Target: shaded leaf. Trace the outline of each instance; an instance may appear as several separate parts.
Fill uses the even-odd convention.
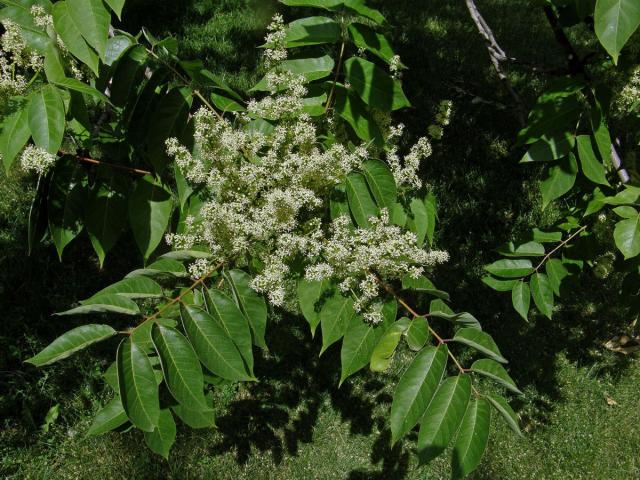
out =
[[[345,77],[353,89],[368,106],[384,111],[391,111],[410,106],[410,104],[403,91],[400,83],[374,64],[368,61],[358,57],[353,57],[344,62]]]
[[[172,209],[172,199],[170,189],[149,175],[139,179],[136,186],[129,199],[129,220],[136,243],[145,260],[152,254],[160,243],[168,226]]]
[[[320,311],[320,321],[322,333],[322,346],[320,356],[330,346],[342,338],[348,325],[350,320],[354,316],[353,303],[353,299],[342,296],[339,292],[335,292],[331,297],[327,299]]]

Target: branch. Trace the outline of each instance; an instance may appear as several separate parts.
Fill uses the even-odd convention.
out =
[[[81,162],[97,165],[104,165],[118,170],[125,171],[129,173],[133,173],[141,175],[151,175],[150,171],[134,168],[124,166],[116,164],[110,163],[95,159],[74,154],[73,154],[61,150],[57,151],[59,156],[70,156],[75,158]]]
[[[630,176],[628,172],[624,167],[622,160],[616,148],[616,143],[619,148],[620,146],[620,141],[616,137],[615,142],[612,142],[611,149],[611,158],[612,164],[616,171],[621,183],[624,184],[628,183],[630,180]]]
[[[484,39],[490,58],[498,77],[511,96],[515,104],[516,116],[522,128],[525,124],[524,106],[521,99],[512,86],[507,76],[502,69],[501,63],[513,59],[509,58],[497,42],[491,29],[483,18],[476,5],[474,0],[465,0],[465,2],[471,17],[475,24],[480,34]]]

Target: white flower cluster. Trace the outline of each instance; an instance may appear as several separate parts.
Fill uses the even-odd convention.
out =
[[[631,109],[635,107],[637,109],[640,103],[640,66],[635,67],[628,79],[617,95],[615,101],[615,107],[617,112],[622,116],[628,114]]]
[[[416,235],[390,223],[387,209],[382,209],[379,218],[373,217],[369,219],[371,227],[353,229],[350,217],[342,215],[332,222],[330,235],[321,242],[320,253],[322,260],[306,268],[305,278],[311,281],[329,279],[339,282],[340,290],[356,297],[354,305],[355,310],[364,314],[365,318],[374,323],[380,321],[381,317],[374,301],[379,295],[378,278],[387,280],[397,280],[408,275],[415,279],[423,274],[426,269],[449,260],[448,252],[443,251],[428,251],[417,246]]]
[[[403,124],[395,126],[390,126],[387,141],[391,145],[386,154],[386,160],[393,174],[395,181],[398,186],[407,186],[411,188],[419,189],[423,184],[418,175],[421,162],[432,154],[432,148],[429,140],[425,137],[420,138],[410,149],[409,153],[401,160],[398,150],[398,146],[394,142],[401,137],[405,128]]]
[[[438,111],[436,115],[436,122],[428,127],[428,133],[432,138],[437,140],[441,139],[444,133],[444,127],[449,125],[452,113],[452,105],[453,105],[451,100],[445,100],[440,102]]]
[[[33,145],[28,145],[23,151],[20,161],[23,169],[27,171],[32,171],[40,175],[44,174],[56,163],[56,156],[49,153],[43,149],[40,148]]]
[[[273,17],[272,22],[267,28],[269,32],[264,40],[267,47],[264,52],[264,57],[267,68],[269,68],[282,62],[287,58],[286,41],[286,29],[282,15],[277,14]]]
[[[45,28],[53,26],[53,17],[47,14],[44,8],[40,5],[33,5],[30,10],[30,12],[33,17],[35,25],[42,28]]]
[[[188,181],[199,185],[203,202],[197,215],[186,218],[183,233],[167,235],[167,242],[175,248],[187,249],[197,244],[207,246],[212,255],[208,262],[197,262],[190,266],[190,275],[196,279],[205,274],[211,264],[251,262],[262,266],[251,284],[254,289],[265,294],[273,305],[296,311],[295,285],[301,269],[308,265],[307,278],[331,278],[339,281],[345,291],[358,296],[357,306],[371,323],[379,320],[372,306],[379,290],[373,274],[389,279],[397,279],[407,274],[420,275],[425,268],[447,259],[445,252],[429,252],[416,246],[416,236],[390,224],[386,210],[380,218],[371,218],[372,228],[352,230],[347,216],[336,219],[327,233],[321,219],[326,215],[330,192],[370,156],[366,147],[348,147],[338,142],[327,144],[321,143],[315,122],[303,112],[304,79],[281,69],[279,63],[287,55],[277,52],[284,49],[284,23],[277,17],[267,38],[268,49],[265,55],[273,69],[267,77],[268,94],[265,98],[249,102],[248,110],[230,121],[204,108],[194,114],[194,149],[190,151],[174,139],[167,140],[167,151]],[[395,148],[387,156],[398,184],[420,185],[417,175],[420,160],[430,154],[430,144],[422,138],[401,161]],[[265,119],[271,121],[271,128],[255,128]],[[396,127],[392,135],[401,136],[402,127]]]
[[[399,55],[394,55],[390,60],[389,65],[389,69],[392,74],[394,78],[398,77],[401,67],[402,69],[402,64],[401,59]]]

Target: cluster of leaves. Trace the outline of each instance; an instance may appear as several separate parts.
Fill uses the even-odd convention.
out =
[[[53,363],[95,343],[121,336],[114,363],[105,371],[105,381],[114,391],[114,398],[96,416],[88,434],[139,428],[151,450],[167,457],[176,434],[174,415],[191,428],[214,427],[211,389],[224,382],[255,381],[253,347],[266,348],[267,304],[250,286],[252,277],[261,270],[258,261],[216,266],[190,284],[186,264],[211,257],[205,250],[167,252],[61,315],[106,314],[133,319],[129,328],[119,331],[106,324],[85,324],[62,335],[28,362],[39,367]],[[432,460],[454,442],[452,462],[454,478],[464,477],[476,468],[487,445],[492,407],[519,433],[518,419],[504,396],[480,392],[485,379],[516,394],[520,392],[502,364],[507,363],[490,335],[482,330],[479,321],[468,312],[455,313],[446,303],[450,297],[425,276],[388,284],[377,276],[384,293],[379,297],[383,322],[370,324],[354,308],[354,300],[331,281],[305,281],[300,274],[297,290],[299,307],[313,334],[320,325],[323,351],[341,341],[341,382],[367,366],[376,373],[387,370],[402,339],[415,355],[396,386],[390,417],[393,444],[419,425],[418,450],[423,461]],[[123,227],[128,197],[130,223],[146,262],[153,255],[163,233],[171,227],[172,204],[179,205],[178,234],[185,216],[196,213],[202,200],[164,156],[163,141],[172,134],[189,146],[191,99],[220,115],[247,110],[245,101],[197,63],[177,59],[175,43],[170,39],[159,41],[146,33],[147,47],[120,31],[107,42],[122,36],[130,42],[109,65],[100,63],[95,89],[110,94],[100,100],[114,122],[98,127],[117,165],[131,169],[144,166],[153,170],[138,180],[132,194],[117,190],[116,183],[94,183],[89,194],[99,187],[108,216],[100,216],[112,246]],[[383,16],[360,0],[281,0],[286,5],[322,8],[334,15],[303,18],[287,25],[287,47],[303,47],[305,53],[321,47],[325,55],[288,59],[280,67],[305,77],[307,85],[306,113],[315,118],[334,110],[355,145],[363,141],[385,147],[378,112],[386,114],[409,105],[398,79],[386,72],[380,62],[394,69],[401,68],[385,35],[378,30],[386,24]],[[415,233],[419,247],[433,242],[437,205],[432,193],[412,196],[399,188],[387,164],[372,158],[349,174],[327,199],[323,223],[346,213],[355,228],[370,228],[370,220],[386,208],[392,223]],[[457,344],[482,357],[465,369],[449,346]],[[267,118],[254,118],[248,126],[267,133],[275,129],[275,122]],[[403,299],[405,295],[430,308],[421,315]],[[357,56],[349,56],[348,47],[370,53],[376,62]],[[253,87],[253,93],[269,90],[266,78]],[[451,339],[436,333],[436,325],[454,333]],[[199,85],[211,89],[210,103],[198,90]],[[334,45],[337,61],[325,52]],[[102,260],[107,249],[101,236]],[[167,185],[174,180],[176,193]],[[304,266],[290,265],[302,273]],[[145,234],[141,242],[137,229]]]
[[[620,219],[615,223],[612,234],[615,245],[629,263],[630,282],[638,279],[638,256],[640,252],[640,215],[637,210],[640,188],[629,183],[633,177],[624,169],[610,127],[612,90],[607,72],[615,68],[623,47],[640,24],[640,9],[634,0],[600,0],[594,1],[555,0],[544,3],[548,15],[555,20],[556,36],[564,40],[565,48],[573,49],[562,29],[583,23],[591,26],[596,36],[611,58],[599,58],[597,53],[588,57],[597,59],[590,63],[574,55],[569,59],[570,75],[551,81],[530,112],[526,126],[518,133],[518,143],[528,148],[520,163],[551,163],[540,185],[543,208],[561,197],[569,207],[562,218],[548,233],[536,229],[519,246],[510,243],[497,250],[505,258],[485,267],[490,274],[483,281],[497,291],[512,291],[513,307],[527,320],[531,297],[541,313],[551,318],[555,297],[560,297],[562,279],[580,273],[586,265],[593,264],[593,226],[603,220],[596,215],[609,206]],[[543,243],[557,243],[548,253]],[[542,259],[534,267],[530,257]],[[557,252],[561,258],[551,258]]]

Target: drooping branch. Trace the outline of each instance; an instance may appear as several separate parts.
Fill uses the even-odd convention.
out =
[[[477,7],[474,0],[465,0],[466,5],[472,19],[478,31],[485,41],[486,46],[492,63],[499,79],[511,96],[515,104],[515,109],[516,115],[521,126],[524,127],[525,123],[525,113],[524,105],[520,97],[514,89],[506,74],[502,68],[502,63],[509,60],[514,61],[515,59],[509,58],[497,42],[495,35],[482,16]]]

